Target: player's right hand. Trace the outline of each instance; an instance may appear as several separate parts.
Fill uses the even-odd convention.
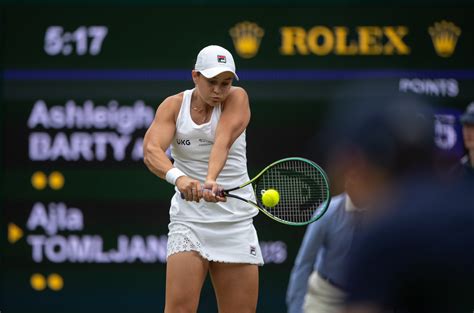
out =
[[[203,189],[200,182],[187,176],[180,176],[176,181],[176,186],[185,200],[190,201],[194,201],[199,202],[203,197]]]

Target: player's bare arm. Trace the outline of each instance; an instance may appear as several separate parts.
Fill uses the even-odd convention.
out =
[[[183,95],[179,94],[167,98],[162,102],[158,108],[154,119],[151,125],[145,134],[143,147],[144,151],[144,162],[150,171],[159,177],[165,179],[167,172],[174,167],[166,154],[166,150],[170,145],[176,130],[176,119],[180,109]],[[202,194],[199,182],[186,176],[181,176],[176,180],[175,184],[188,201],[198,201],[202,196]],[[193,193],[193,190],[198,191]]]
[[[206,185],[210,185],[216,186],[215,182],[219,174],[223,168],[226,162],[230,148],[234,142],[242,133],[246,128],[250,120],[250,108],[248,96],[245,90],[239,87],[232,87],[228,96],[222,107],[222,112],[219,123],[216,130],[216,134],[214,144],[210,155],[209,162],[208,173],[206,179]],[[204,195],[206,201],[225,201],[225,198],[220,197],[214,198],[206,193]],[[217,194],[217,189],[212,191]]]
[[[143,149],[144,157],[144,162],[150,171],[159,177],[164,178],[168,170],[172,168],[173,166],[166,154],[167,149],[171,143],[175,133],[177,112],[179,111],[179,96],[175,95],[167,98],[159,105],[152,123],[148,129],[144,137]]]

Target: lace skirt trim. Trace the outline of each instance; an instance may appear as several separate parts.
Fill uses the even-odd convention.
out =
[[[232,252],[232,247],[221,247],[217,253],[215,247],[213,251],[211,247],[207,247],[202,243],[191,229],[192,225],[184,225],[180,223],[171,223],[169,226],[169,230],[167,248],[167,257],[177,253],[183,252],[196,251],[205,259],[212,262],[231,263],[245,263],[263,265],[263,261],[259,247],[257,247],[258,251],[258,257],[254,256],[243,257],[237,256]],[[258,244],[258,238],[257,240],[257,246]],[[229,248],[229,250],[225,249]]]

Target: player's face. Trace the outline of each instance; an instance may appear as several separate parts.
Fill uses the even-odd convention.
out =
[[[209,105],[214,106],[219,104],[223,102],[227,97],[229,93],[232,82],[234,77],[231,72],[224,72],[212,78],[207,78],[201,74],[197,73],[195,78],[193,74],[193,76],[195,83],[204,102]]]
[[[474,149],[474,125],[469,125],[467,124],[463,126],[463,130],[464,142],[467,149],[470,149],[468,150]]]

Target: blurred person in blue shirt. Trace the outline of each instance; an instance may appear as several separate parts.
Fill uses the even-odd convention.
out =
[[[447,184],[432,174],[433,152],[431,148],[433,142],[430,110],[423,105],[400,103],[398,106],[381,108],[369,112],[362,118],[355,120],[350,132],[352,146],[367,163],[367,172],[383,173],[385,180],[380,182],[384,193],[373,193],[378,199],[377,216],[358,234],[344,270],[347,294],[344,313],[408,312],[415,313],[432,312],[472,312],[474,307],[474,185],[472,180],[460,178]],[[385,138],[381,144],[380,138]]]
[[[329,120],[328,138],[332,145],[329,149],[329,168],[336,168],[342,174],[345,192],[333,198],[326,214],[322,219],[308,226],[290,276],[286,300],[289,313],[313,312],[320,313],[340,312],[345,300],[347,285],[344,270],[354,242],[365,226],[380,213],[381,201],[390,187],[386,184],[390,172],[406,167],[413,168],[411,163],[428,162],[431,151],[433,128],[427,130],[416,115],[410,118],[410,122],[400,126],[406,139],[396,138],[391,131],[384,131],[385,125],[394,121],[387,121],[381,113],[379,107],[365,105],[354,111],[345,108],[339,109]],[[404,153],[411,156],[395,162],[394,155],[397,140],[407,140]],[[407,113],[398,107],[386,106],[391,118],[399,119]],[[410,133],[426,132],[411,142]],[[374,115],[363,124],[358,124],[359,120],[364,120],[369,112]],[[337,131],[330,129],[337,125]],[[345,111],[352,112],[346,116]],[[376,163],[380,166],[370,166]]]
[[[390,311],[395,312],[422,313],[454,313],[473,312],[474,305],[474,185],[466,180],[461,180],[449,185],[439,185],[427,183],[412,186],[398,196],[396,201],[389,208],[389,213],[367,228],[365,233],[357,242],[347,268],[348,294],[345,313],[374,313]]]
[[[288,313],[298,313],[316,310],[315,312],[338,312],[344,302],[344,281],[341,269],[346,260],[354,234],[357,230],[357,220],[361,218],[363,210],[356,207],[346,191],[332,198],[330,206],[324,217],[319,221],[309,225],[306,231],[291,273],[287,293],[287,300]]]

